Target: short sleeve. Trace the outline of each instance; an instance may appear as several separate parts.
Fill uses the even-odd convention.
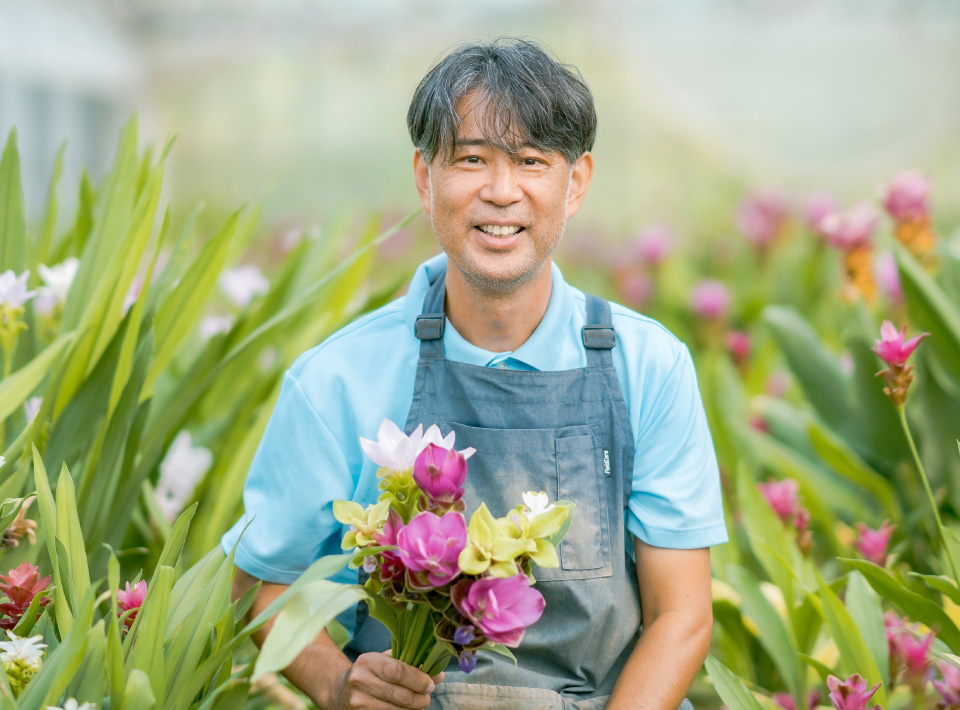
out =
[[[284,376],[279,396],[249,470],[243,494],[245,512],[240,519],[221,539],[221,545],[227,553],[239,541],[235,558],[236,565],[253,576],[271,582],[290,584],[313,562],[321,556],[340,552],[340,524],[332,515],[332,501],[336,499],[352,499],[355,484],[344,456],[336,440],[313,409],[296,379],[288,371]]]
[[[666,376],[640,426],[636,444],[633,479],[627,514],[627,528],[637,538],[653,546],[680,549],[694,549],[723,543],[728,540],[723,511],[718,466],[697,383],[696,372],[687,347],[681,346],[674,364]]]

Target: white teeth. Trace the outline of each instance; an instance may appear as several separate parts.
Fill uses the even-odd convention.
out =
[[[521,227],[514,225],[510,226],[488,225],[482,225],[478,228],[487,233],[495,236],[512,235],[519,231]]]

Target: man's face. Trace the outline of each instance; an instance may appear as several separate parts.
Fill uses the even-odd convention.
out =
[[[463,119],[452,158],[438,155],[429,166],[417,152],[414,163],[417,186],[424,208],[430,215],[435,235],[450,261],[467,280],[487,291],[509,293],[539,273],[560,241],[567,219],[575,214],[586,192],[592,172],[592,157],[586,152],[573,167],[557,152],[542,152],[528,146],[521,147],[517,155],[510,155],[485,141],[473,115],[471,98],[467,95],[458,102],[458,113]]]

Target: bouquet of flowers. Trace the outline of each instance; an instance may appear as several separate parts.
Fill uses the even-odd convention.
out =
[[[463,485],[467,475],[467,460],[475,453],[474,449],[455,450],[455,432],[443,437],[435,424],[424,432],[421,424],[408,438],[394,423],[384,419],[376,442],[361,438],[362,449],[379,467],[379,501],[365,508],[352,501],[334,501],[333,512],[338,521],[351,527],[342,540],[342,549],[357,550],[352,563],[370,574],[365,584],[371,615],[382,622],[392,634],[392,656],[435,676],[456,656],[462,671],[471,672],[477,664],[476,651],[485,649],[513,658],[509,648],[517,648],[526,629],[542,616],[545,599],[534,587],[533,566],[559,567],[556,548],[571,524],[574,505],[566,500],[550,503],[546,493],[524,492],[521,503],[498,519],[482,502],[466,523]]]

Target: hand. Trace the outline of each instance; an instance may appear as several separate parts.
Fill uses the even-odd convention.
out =
[[[362,653],[346,673],[341,676],[330,710],[423,710],[428,707],[431,701],[430,695],[436,686],[444,677],[442,672],[432,678],[418,669],[392,658],[388,653]]]

